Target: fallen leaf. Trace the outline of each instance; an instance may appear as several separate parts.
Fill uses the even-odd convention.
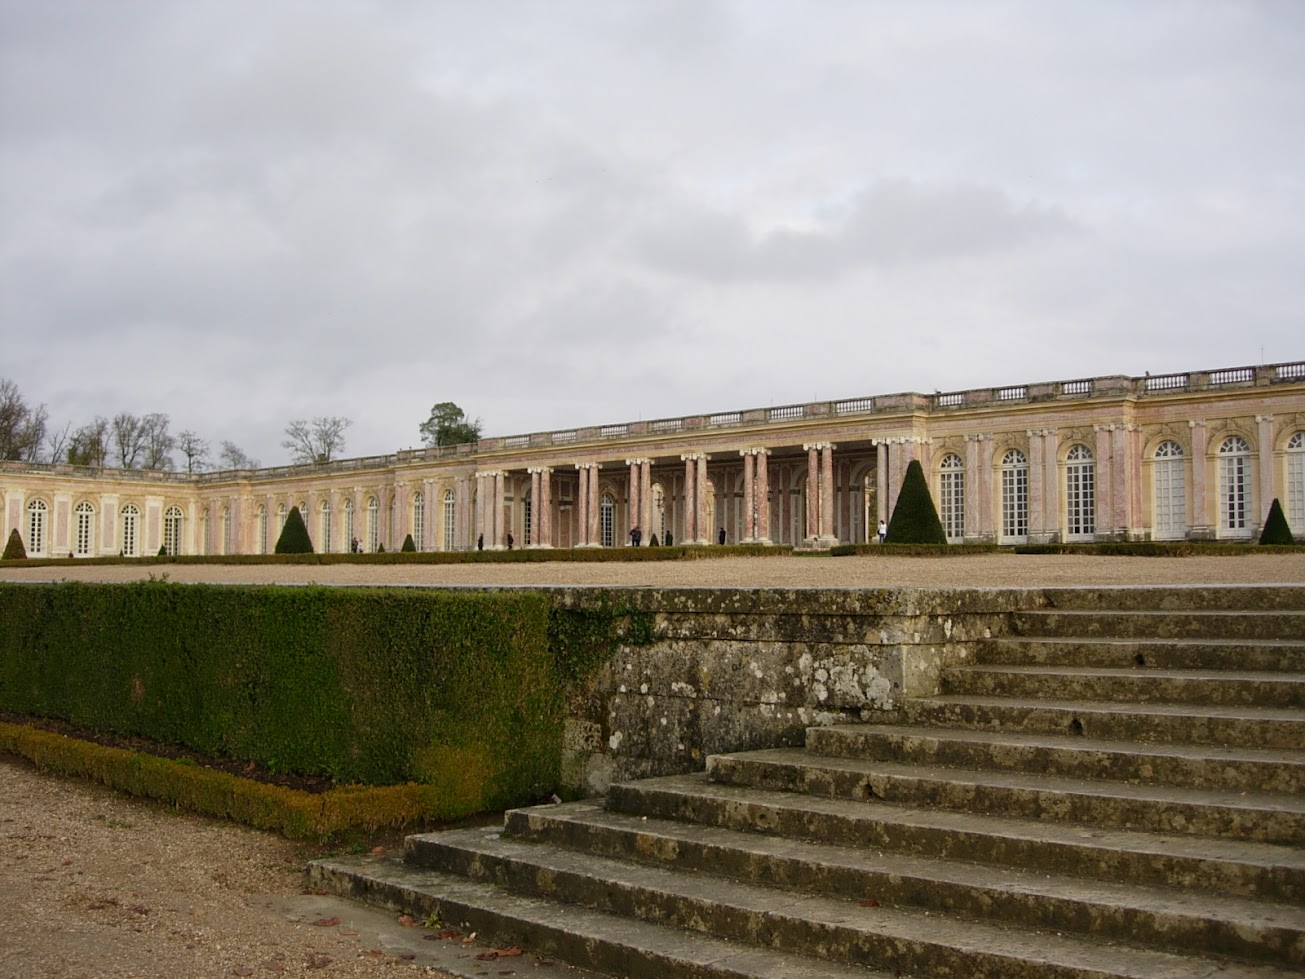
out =
[[[271,959],[264,963],[264,968],[270,971],[280,972],[281,971],[285,971],[287,967],[283,962],[276,959]]]
[[[337,916],[332,916],[313,921],[312,924],[319,927],[334,927],[340,923],[340,918]]]
[[[134,904],[129,907],[129,910],[135,913],[143,915],[147,915],[152,912],[150,908],[142,904]]]
[[[460,937],[461,935],[460,931],[449,927],[438,932],[435,937],[442,939],[451,939]]]
[[[383,855],[387,853],[387,848],[384,846],[377,846],[372,848],[370,852],[374,855]]]
[[[498,950],[499,957],[515,957],[523,955],[522,950],[518,947],[513,946]]]
[[[340,935],[348,937],[354,937],[360,934],[357,930],[346,928],[342,928],[339,933]]]
[[[410,915],[405,914],[400,916],[398,920],[401,925],[406,928],[412,928],[417,927],[419,923]]]
[[[311,969],[319,969],[327,967],[332,961],[331,957],[327,955],[319,953],[309,953],[306,960],[307,967]]]
[[[859,906],[864,907],[879,907],[880,905],[878,901],[873,899],[867,899],[859,902]]]
[[[240,966],[232,969],[232,974],[236,976],[245,977],[252,976],[254,973],[254,969],[246,966]]]

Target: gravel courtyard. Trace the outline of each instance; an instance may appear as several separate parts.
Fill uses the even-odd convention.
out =
[[[0,977],[137,977],[145,979],[263,976],[383,977],[438,976],[436,952],[463,960],[466,974],[536,976],[561,974],[527,956],[481,963],[477,946],[422,941],[421,929],[405,928],[390,916],[298,893],[304,851],[284,839],[116,796],[101,788],[38,773],[23,762],[0,756],[0,903],[8,914],[0,949]],[[1171,558],[987,555],[946,558],[864,556],[841,558],[760,557],[653,563],[361,566],[82,566],[0,569],[0,581],[123,581],[165,576],[172,582],[379,584],[478,586],[572,585],[825,588],[928,586],[1009,587],[1097,585],[1305,583],[1305,553]]]

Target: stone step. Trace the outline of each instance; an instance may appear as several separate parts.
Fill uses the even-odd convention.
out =
[[[806,748],[812,756],[838,756],[939,768],[1012,772],[1033,772],[1063,778],[1158,784],[1204,790],[1293,794],[1305,792],[1305,752],[1183,744],[1142,744],[1137,742],[1094,739],[1081,736],[984,731],[972,729],[940,729],[878,724],[853,724],[812,728],[807,731]]]
[[[906,906],[979,920],[1000,920],[1031,928],[1074,932],[1146,946],[1305,965],[1305,908],[1272,904],[1217,894],[1085,880],[1059,874],[788,839],[610,811],[597,802],[518,809],[507,814],[505,833],[510,837],[622,860],[650,862],[688,872],[700,872],[814,894],[873,897],[882,906]],[[421,847],[429,838],[417,840],[410,858],[422,862]]]
[[[899,710],[901,723],[933,727],[961,727],[1000,731],[1051,734],[1078,734],[1092,738],[1170,743],[1174,742],[1272,749],[1298,750],[1305,742],[1305,711],[1267,708],[1118,703],[1042,700],[968,696],[907,699]]]
[[[944,669],[941,676],[942,695],[1008,696],[1017,698],[1152,703],[1171,703],[1288,708],[1305,708],[1305,673],[1294,672],[1236,671],[1230,669],[1188,670],[1144,668],[1117,668],[1044,665],[1005,666],[979,665]]]
[[[887,979],[894,971],[877,971],[867,966],[843,965],[818,958],[719,939],[699,933],[664,927],[632,916],[625,917],[511,892],[491,883],[414,866],[393,858],[343,856],[311,862],[306,886],[408,914],[422,921],[434,915],[441,927],[454,927],[498,946],[516,946],[610,976],[645,979]],[[528,974],[528,969],[495,969],[493,962],[469,975]]]
[[[1019,611],[1010,616],[1013,635],[1049,638],[1175,639],[1250,640],[1293,640],[1305,635],[1305,611],[1188,611],[1166,612],[1126,610],[1092,611]]]
[[[1305,843],[1305,797],[1284,794],[1207,790],[1077,779],[1015,772],[974,771],[842,757],[820,757],[799,749],[773,749],[708,757],[707,775],[716,781],[854,800],[880,800],[904,806],[934,807],[1117,828],[1212,837],[1223,836],[1289,845]]]
[[[980,921],[864,902],[856,896],[810,895],[703,874],[686,874],[661,866],[631,862],[510,839],[497,830],[471,829],[432,834],[423,842],[422,863],[444,871],[498,884],[511,891],[599,911],[783,951],[815,951],[821,959],[845,965],[868,963],[916,975],[989,977],[1005,979],[1103,979],[1107,977],[1208,976],[1217,969],[1221,976],[1287,976],[1286,968],[1168,952]]]
[[[1251,585],[1202,585],[1165,585],[1104,588],[1092,586],[1056,587],[1041,589],[1041,595],[1050,607],[1061,609],[1092,610],[1231,610],[1254,611],[1278,610],[1299,611],[1305,608],[1305,586],[1289,584]]]
[[[976,663],[987,665],[1012,664],[1079,666],[1110,668],[1141,667],[1164,669],[1224,669],[1242,671],[1305,672],[1305,641],[1289,640],[1222,641],[1175,639],[1053,639],[1022,637],[1010,637],[983,641],[976,650]]]
[[[607,809],[640,818],[659,818],[755,834],[767,834],[846,847],[1007,866],[1083,878],[1224,894],[1290,904],[1305,904],[1305,852],[1294,848],[1233,838],[1209,839],[1179,834],[1159,834],[929,808],[913,808],[880,801],[859,801],[713,782],[702,773],[615,784],[608,790]]]

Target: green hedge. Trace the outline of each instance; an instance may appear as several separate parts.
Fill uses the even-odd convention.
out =
[[[519,803],[553,789],[560,768],[562,686],[548,645],[549,605],[544,597],[527,593],[453,593],[410,590],[194,586],[161,584],[65,585],[0,585],[0,708],[21,714],[62,719],[79,726],[188,747],[204,754],[246,760],[281,771],[369,785],[422,783],[443,812],[461,814]]]
[[[428,564],[578,562],[585,563],[696,560],[735,556],[767,557],[794,553],[792,546],[730,545],[690,546],[654,547],[516,549],[509,551],[404,552],[303,554],[146,556],[133,558],[114,556],[91,558],[59,558],[27,559],[21,563],[23,567],[52,567],[112,565],[152,566],[157,565],[215,565],[354,564],[375,565],[398,564]]]
[[[1178,557],[1199,555],[1232,556],[1289,552],[1294,550],[1305,551],[1305,546],[1267,546],[1248,542],[1190,541],[1134,541],[1072,544],[1068,543],[1057,543],[1014,546],[1014,551],[1019,554],[1083,554],[1092,555]]]

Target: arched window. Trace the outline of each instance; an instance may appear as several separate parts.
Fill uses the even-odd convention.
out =
[[[1293,535],[1299,536],[1305,534],[1305,432],[1298,431],[1291,436],[1286,445],[1286,477],[1287,519]]]
[[[183,517],[182,511],[178,506],[174,505],[167,508],[164,515],[164,546],[167,554],[174,556],[181,554],[182,524]]]
[[[424,494],[420,491],[414,494],[412,507],[413,515],[412,535],[416,549],[420,551],[424,549],[425,532],[425,505]]]
[[[320,531],[321,553],[330,553],[332,549],[332,509],[329,499],[323,501],[320,507]]]
[[[211,553],[210,530],[210,505],[205,505],[202,510],[200,516],[200,544],[199,542],[200,553],[204,555]]]
[[[1068,540],[1078,540],[1091,539],[1095,532],[1095,469],[1093,453],[1086,445],[1077,444],[1070,447],[1066,457],[1066,536]]]
[[[367,536],[366,547],[368,552],[376,552],[379,545],[379,502],[375,496],[368,498],[367,509]]]
[[[600,504],[600,542],[603,547],[613,547],[615,542],[615,528],[614,524],[615,510],[615,501],[610,493],[604,492],[601,497]]]
[[[94,519],[95,512],[92,504],[87,501],[81,501],[75,509],[75,529],[74,552],[77,557],[87,557],[92,555]]]
[[[357,535],[354,503],[352,498],[346,498],[342,505],[344,524],[343,530],[345,539],[351,553],[357,550],[356,543]]]
[[[28,531],[27,536],[28,542],[27,549],[30,556],[45,556],[46,550],[46,536],[48,508],[46,503],[39,499],[34,499],[28,505]]]
[[[260,504],[255,511],[256,552],[260,554],[267,554],[268,538],[267,509],[265,504]]]
[[[127,504],[121,509],[122,544],[121,548],[123,556],[130,557],[137,557],[139,542],[139,509],[133,504]]]
[[[221,553],[225,555],[233,553],[232,548],[232,516],[230,506],[224,506],[221,513],[222,523],[222,530]]]
[[[1006,451],[1001,464],[1001,543],[1023,543],[1027,541],[1028,527],[1028,465],[1026,456],[1018,448]]]
[[[1154,506],[1154,521],[1153,536],[1157,539],[1182,539],[1186,534],[1186,497],[1184,452],[1180,444],[1172,440],[1166,440],[1156,447],[1153,464]]]
[[[285,502],[278,505],[277,518],[277,529],[278,537],[284,529],[285,523],[288,516],[288,510]]]
[[[1239,436],[1230,436],[1224,440],[1219,449],[1219,529],[1222,537],[1250,537],[1252,528],[1251,520],[1252,506],[1250,447],[1246,440]]]
[[[950,542],[960,542],[965,535],[964,515],[965,475],[963,461],[958,454],[951,453],[943,458],[939,467],[939,514],[945,535]]]
[[[443,550],[452,552],[455,548],[455,497],[452,490],[446,490],[443,499]]]

